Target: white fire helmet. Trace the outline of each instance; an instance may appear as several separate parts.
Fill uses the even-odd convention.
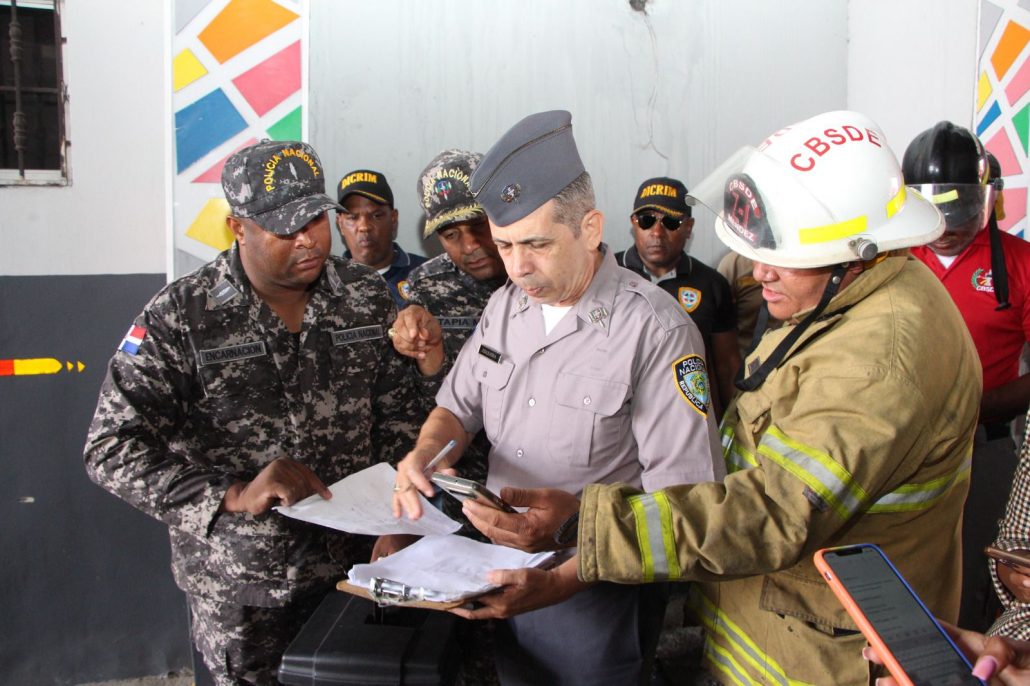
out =
[[[928,243],[939,237],[945,228],[941,213],[915,190],[906,187],[900,167],[880,128],[866,116],[849,110],[821,114],[776,132],[757,148],[741,148],[689,193],[688,204],[702,204],[717,215],[716,234],[731,250],[753,260],[777,267],[811,268],[869,259],[881,252]]]

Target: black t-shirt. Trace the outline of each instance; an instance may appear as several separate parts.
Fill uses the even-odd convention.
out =
[[[683,252],[677,265],[675,277],[662,280],[657,284],[676,299],[697,325],[707,345],[713,333],[729,331],[736,332],[736,314],[729,284],[724,277],[714,269]],[[629,269],[650,280],[651,276],[647,272],[635,246],[626,251],[615,254],[618,264]]]

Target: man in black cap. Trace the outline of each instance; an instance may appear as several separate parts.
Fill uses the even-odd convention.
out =
[[[361,169],[353,171],[343,176],[337,187],[338,203],[342,206],[336,217],[337,227],[346,247],[344,256],[360,264],[366,265],[379,272],[387,282],[398,308],[403,308],[406,302],[401,293],[405,286],[404,281],[411,270],[426,261],[426,257],[405,252],[396,241],[398,230],[398,212],[394,207],[394,197],[385,175],[377,171]]]
[[[332,497],[325,485],[382,460],[397,460],[412,443],[418,406],[403,361],[395,354],[385,334],[397,312],[382,279],[367,268],[330,255],[331,231],[327,211],[338,207],[325,193],[324,170],[314,151],[305,143],[264,141],[238,151],[226,162],[221,179],[231,213],[226,222],[236,238],[234,245],[203,268],[172,283],[156,295],[136,319],[109,365],[85,448],[86,470],[96,483],[169,526],[174,578],[189,600],[193,638],[217,684],[273,684],[282,652],[320,601],[353,564],[369,559],[369,540],[279,516],[269,511],[276,504],[291,504],[312,494]]]
[[[631,230],[635,245],[625,252],[616,254],[617,263],[648,279],[672,295],[697,325],[705,342],[706,359],[714,375],[713,404],[717,420],[721,419],[723,410],[736,391],[733,384],[741,359],[737,344],[736,313],[729,285],[724,277],[707,265],[687,254],[684,247],[691,236],[694,223],[690,208],[686,203],[687,189],[681,181],[666,176],[644,180],[637,192],[631,217]]]
[[[694,323],[662,290],[617,265],[602,239],[604,217],[595,207],[593,188],[576,149],[569,112],[553,111],[527,116],[492,147],[472,176],[470,188],[490,220],[491,232],[511,281],[495,293],[442,385],[415,448],[398,466],[394,510],[416,518],[422,513],[413,486],[430,495],[433,489],[421,469],[452,438],[459,446],[445,462],[453,463],[481,428],[491,440],[488,487],[521,507],[521,488],[548,487],[579,491],[591,480],[635,483],[649,491],[676,483],[710,481],[724,474],[710,402],[702,339]],[[647,670],[663,617],[664,587],[631,587],[602,583],[586,588],[556,606],[506,620],[496,640],[497,667],[503,684],[623,684],[637,682]],[[482,531],[484,510],[466,502],[465,514]],[[572,525],[561,528],[561,546]]]

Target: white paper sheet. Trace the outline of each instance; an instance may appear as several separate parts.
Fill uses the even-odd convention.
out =
[[[279,506],[274,509],[287,516],[339,530],[357,534],[380,535],[402,533],[419,535],[455,533],[461,525],[434,507],[420,494],[423,513],[422,518],[412,521],[405,515],[395,519],[391,511],[392,493],[396,475],[395,469],[386,463],[379,463],[347,477],[329,486],[334,497],[327,500],[316,494],[302,500],[292,506]]]
[[[474,596],[496,588],[486,580],[487,572],[494,569],[514,569],[545,566],[554,556],[554,552],[526,553],[510,547],[481,543],[465,537],[453,535],[436,535],[425,537],[413,544],[387,557],[380,558],[373,563],[355,565],[348,573],[348,582],[368,589],[374,577],[402,583],[412,588],[414,597],[426,600],[441,601],[457,600]]]

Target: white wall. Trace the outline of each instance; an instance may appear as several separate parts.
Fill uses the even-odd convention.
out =
[[[124,2],[117,0],[69,1],[64,4],[63,31],[67,39],[63,54],[69,95],[70,186],[53,188],[0,187],[0,275],[160,273],[165,272],[166,212],[165,173],[167,163],[164,151],[167,121],[164,43],[167,30],[162,2]]]
[[[334,181],[353,168],[369,167],[388,175],[401,217],[400,243],[410,249],[418,247],[415,182],[422,168],[440,150],[454,146],[483,152],[524,115],[547,109],[570,109],[580,153],[594,179],[600,207],[608,217],[606,240],[619,250],[631,244],[628,218],[636,188],[647,177],[671,174],[692,186],[739,145],[758,142],[781,126],[824,110],[842,108],[846,102],[847,6],[844,0],[808,0],[774,4],[763,0],[651,0],[646,15],[633,10],[627,0],[437,0],[396,0],[372,3],[311,2],[310,138]],[[699,220],[691,252],[705,260],[725,251],[712,234],[708,217]]]
[[[848,107],[866,112],[881,124],[898,155],[914,135],[942,118],[971,124],[976,64],[977,0],[794,0],[790,3],[744,0],[650,0],[646,15],[632,10],[627,0],[436,0],[382,0],[364,3],[311,0],[310,137],[332,177],[359,166],[376,167],[390,176],[402,216],[401,243],[417,248],[415,181],[424,164],[444,146],[484,150],[523,115],[547,108],[571,109],[580,152],[595,179],[600,205],[609,219],[607,238],[617,249],[629,246],[628,217],[635,188],[644,177],[668,174],[693,185],[736,147],[757,142],[780,126],[824,110]],[[173,1],[70,0],[64,5],[65,67],[70,96],[71,186],[64,188],[0,188],[0,275],[162,273],[166,264],[166,134],[172,118],[166,106],[165,9]],[[702,217],[690,251],[711,261],[724,251]]]
[[[972,129],[976,94],[978,15],[980,3],[976,0],[850,0],[848,11],[849,36],[847,101],[849,107],[867,114],[882,127],[892,148],[900,158],[915,135],[944,119]]]

